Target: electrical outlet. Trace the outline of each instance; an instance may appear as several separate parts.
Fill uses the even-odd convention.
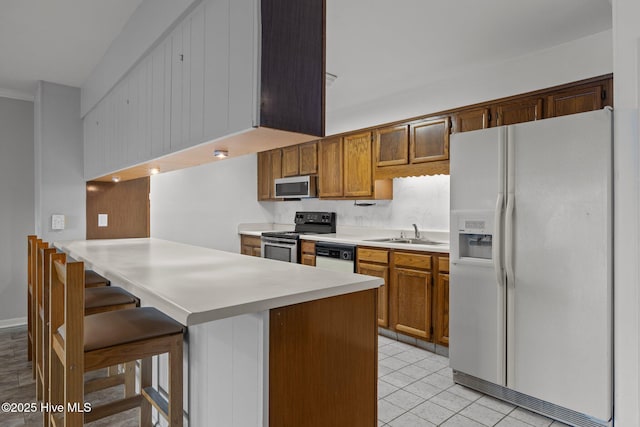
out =
[[[65,228],[65,216],[61,214],[53,214],[51,217],[51,229],[54,230],[64,230]]]
[[[98,214],[98,227],[107,227],[108,225],[108,214]]]

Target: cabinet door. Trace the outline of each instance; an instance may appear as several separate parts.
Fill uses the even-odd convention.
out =
[[[318,142],[311,142],[299,146],[299,171],[300,175],[309,175],[318,173]]]
[[[428,340],[431,338],[431,307],[432,301],[431,288],[432,278],[430,272],[401,268],[394,268],[394,274],[395,288],[396,320],[395,329],[400,332],[404,333]]]
[[[84,148],[83,152],[84,158],[84,177],[85,181],[97,176],[98,140],[98,128],[97,109],[95,108],[85,116],[83,120],[83,144]]]
[[[381,167],[395,165],[406,165],[409,161],[409,125],[402,125],[398,126],[392,126],[375,130],[375,161],[377,167]]]
[[[261,257],[261,248],[260,246],[256,246],[252,248],[252,253],[251,255],[255,257]]]
[[[359,197],[372,195],[372,163],[371,136],[370,132],[346,136],[343,138],[344,149],[344,197]]]
[[[299,148],[296,144],[295,146],[286,147],[282,149],[282,174],[284,177],[295,176],[299,175]]]
[[[449,346],[449,275],[447,274],[439,273],[436,288],[436,295],[435,302],[436,306],[434,335],[435,333],[434,341],[439,344],[446,346]]]
[[[318,193],[319,197],[343,197],[343,143],[342,138],[337,137],[323,140],[319,144],[319,162]]]
[[[270,154],[267,150],[267,152],[259,152],[257,156],[258,166],[257,164],[258,184],[258,201],[269,200],[272,190],[273,183],[271,181],[271,163]]]
[[[490,113],[489,108],[481,108],[478,109],[463,111],[454,115],[452,119],[453,123],[453,132],[457,133],[487,128],[489,127]]]
[[[559,93],[551,95],[547,97],[547,117],[554,117],[596,110],[602,108],[602,103],[604,96],[604,89],[602,85],[596,85],[588,87],[581,87],[559,92]]]
[[[542,112],[543,102],[541,98],[529,98],[500,104],[495,107],[496,124],[497,126],[508,125],[531,121],[537,120],[543,117]]]
[[[378,325],[385,328],[389,326],[388,315],[388,297],[389,267],[385,265],[374,264],[359,262],[357,266],[359,275],[360,274],[368,275],[383,278],[384,284],[378,288]]]
[[[445,160],[449,158],[449,118],[430,120],[411,125],[410,138],[410,163],[420,163],[441,160]]]
[[[282,178],[282,152],[281,148],[276,150],[272,150],[269,152],[270,156],[270,168],[271,176],[269,184],[269,189],[270,199],[275,199],[275,179]]]
[[[315,266],[316,264],[316,256],[312,254],[302,254],[301,257],[301,264],[311,266]]]
[[[188,63],[188,79],[185,80],[189,92],[188,99],[188,108],[182,113],[187,115],[185,122],[188,127],[188,133],[184,133],[188,145],[191,146],[199,143],[204,140],[204,99],[205,45],[205,23],[204,2],[192,12],[190,19],[190,25],[188,31],[189,40],[188,47],[188,56],[186,59]]]
[[[170,37],[172,50],[171,59],[171,106],[170,141],[171,151],[175,151],[179,149],[183,146],[182,138],[183,132],[183,79],[184,69],[183,30],[184,24],[180,24],[173,32]]]

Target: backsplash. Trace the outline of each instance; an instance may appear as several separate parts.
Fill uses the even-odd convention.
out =
[[[444,175],[401,178],[394,179],[393,186],[394,196],[393,200],[377,201],[370,201],[376,205],[368,206],[354,206],[354,201],[308,199],[296,201],[266,202],[260,203],[272,214],[274,223],[293,223],[295,211],[334,211],[338,214],[338,226],[355,226],[398,229],[408,229],[414,222],[422,229],[449,231],[449,175]],[[366,203],[369,201],[358,201],[358,203]]]

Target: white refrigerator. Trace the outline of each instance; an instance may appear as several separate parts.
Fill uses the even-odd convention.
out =
[[[452,135],[450,149],[451,216],[450,317],[450,364],[457,382],[573,425],[584,426],[611,425],[612,409],[612,110],[608,109]]]

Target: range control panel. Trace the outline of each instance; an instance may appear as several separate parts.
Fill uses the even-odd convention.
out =
[[[295,224],[334,224],[336,212],[296,212],[295,219]]]

